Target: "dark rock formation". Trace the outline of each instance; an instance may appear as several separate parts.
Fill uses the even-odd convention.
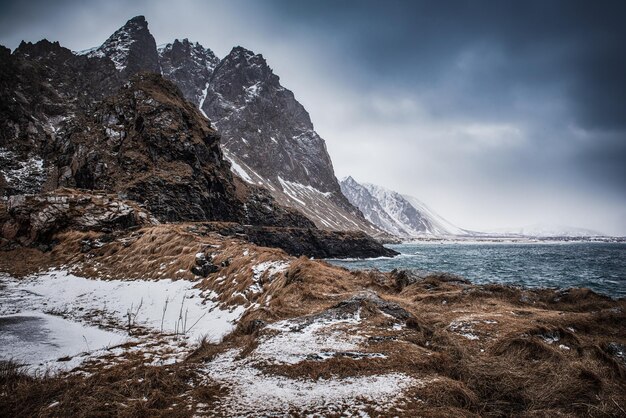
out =
[[[6,201],[6,205],[0,205],[0,231],[3,245],[19,244],[24,246],[37,245],[41,246],[45,249],[51,242],[54,234],[64,230],[69,230],[109,232],[116,230],[124,230],[132,227],[159,223],[148,212],[139,207],[136,203],[122,200],[114,195],[95,192],[84,192],[68,189],[60,189],[53,192],[37,195],[20,195],[12,196]]]
[[[143,73],[134,77],[119,93],[104,100],[88,114],[77,116],[56,139],[48,151],[51,168],[49,182],[54,187],[71,187],[112,191],[120,193],[127,198],[145,204],[146,208],[162,221],[219,220],[269,225],[312,226],[311,222],[295,211],[279,207],[263,191],[234,179],[219,147],[219,136],[195,107],[184,99],[176,86],[155,74]]]
[[[148,23],[143,16],[136,16],[130,20],[113,34],[98,48],[88,53],[90,57],[108,57],[114,64],[116,69],[120,72],[123,77],[127,78],[139,72],[148,71],[148,72],[159,73],[161,68],[154,38],[148,29]]]
[[[158,53],[163,76],[168,79],[174,81],[185,97],[195,105],[201,108],[207,93],[209,79],[213,71],[220,61],[210,49],[204,47],[198,43],[192,44],[187,38],[180,41],[177,39],[172,43],[159,48]]]
[[[349,257],[362,258],[367,258],[385,256],[392,257],[399,254],[395,251],[385,247],[366,234],[360,231],[328,231],[315,228],[279,228],[227,223],[204,223],[205,232],[217,232],[224,235],[245,239],[257,245],[268,247],[281,248],[290,255],[299,256],[303,255],[316,258],[345,258]]]

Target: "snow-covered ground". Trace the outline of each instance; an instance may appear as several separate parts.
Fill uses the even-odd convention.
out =
[[[258,346],[249,354],[242,356],[240,349],[231,349],[219,355],[206,365],[205,372],[210,379],[229,389],[228,395],[221,400],[220,410],[227,415],[247,416],[258,415],[282,416],[293,411],[306,411],[313,416],[334,413],[350,416],[368,416],[366,409],[371,408],[387,411],[404,396],[405,389],[426,383],[401,373],[391,373],[344,377],[332,377],[325,379],[295,378],[263,372],[263,367],[269,365],[293,365],[304,360],[325,361],[337,355],[348,355],[356,360],[374,357],[385,357],[377,353],[365,353],[358,351],[365,338],[359,335],[360,314],[357,310],[353,315],[308,317],[279,321],[267,327],[258,342]]]
[[[0,359],[13,361],[31,366],[31,370],[67,370],[78,366],[88,357],[108,348],[123,344],[129,339],[128,335],[121,332],[106,330],[65,319],[61,317],[34,311],[28,311],[0,317]]]
[[[129,341],[140,343],[142,334],[162,334],[166,340],[174,335],[178,346],[180,341],[186,341],[188,346],[205,337],[210,341],[217,342],[233,329],[235,321],[246,311],[243,307],[228,309],[218,305],[215,293],[202,291],[194,287],[196,283],[183,280],[174,281],[167,279],[155,281],[139,280],[95,280],[79,277],[62,270],[55,270],[17,280],[7,275],[0,275],[0,327],[3,331],[0,340],[0,358],[5,359],[13,358],[29,365],[43,364],[50,366],[49,361],[67,356],[74,358],[78,353],[89,352],[98,355],[98,351]],[[50,367],[70,369],[78,365],[77,360]]]

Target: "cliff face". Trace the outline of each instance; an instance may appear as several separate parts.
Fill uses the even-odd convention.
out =
[[[193,105],[187,102],[175,86],[156,74],[143,73],[136,76],[116,94],[102,101],[88,114],[79,115],[57,136],[48,153],[50,187],[70,187],[114,191],[129,199],[143,203],[150,212],[163,221],[204,220],[224,220],[248,223],[253,221],[271,225],[310,226],[310,222],[298,213],[278,207],[271,201],[264,201],[263,191],[245,185],[235,179],[223,157],[219,144],[219,135]],[[263,216],[263,211],[270,212],[273,216]]]
[[[174,81],[185,97],[200,109],[207,94],[207,85],[213,71],[220,61],[210,49],[204,47],[198,43],[190,43],[187,38],[181,41],[177,40],[172,43],[159,47],[158,52],[163,76],[168,79]]]
[[[129,77],[139,72],[146,71],[160,74],[161,68],[154,38],[149,31],[147,22],[143,16],[136,16],[115,32],[98,48],[87,53],[91,57],[105,57],[110,59],[114,64],[116,69],[124,77]]]
[[[197,105],[222,134],[222,147],[236,174],[247,183],[263,186],[282,204],[298,209],[323,229],[348,230],[362,230],[373,235],[381,235],[381,230],[369,223],[362,215],[342,194],[324,141],[315,131],[308,112],[296,99],[293,93],[281,85],[279,78],[270,67],[263,56],[241,47],[235,47],[227,56],[220,60],[208,49],[196,43],[177,40],[158,49],[163,75],[179,86],[188,100]]]
[[[42,193],[65,187],[74,189],[101,190],[138,203],[160,221],[222,221],[267,227],[284,227],[316,230],[316,223],[330,229],[340,229],[331,219],[346,219],[349,213],[360,215],[340,193],[324,143],[313,130],[306,112],[280,84],[261,56],[237,47],[229,58],[220,62],[210,50],[184,40],[157,49],[144,18],[140,16],[130,20],[98,48],[76,53],[46,40],[33,44],[24,42],[13,52],[0,47],[0,90],[3,96],[0,109],[0,193],[5,197],[28,193]],[[255,77],[265,80],[259,86],[259,99],[234,117],[221,112],[218,123],[224,126],[224,140],[243,156],[233,156],[207,118],[205,110],[217,113],[228,103],[248,103],[240,94]],[[248,153],[231,140],[240,128],[246,130],[257,125],[256,132],[265,130],[280,138],[250,137],[256,147]],[[355,236],[322,234],[318,241],[324,246],[334,240],[342,240],[355,248],[368,246],[383,254],[384,247]],[[266,167],[262,172],[267,181],[251,181],[240,168],[248,164]],[[265,139],[282,145],[266,153]],[[349,222],[352,229],[359,229],[358,222]],[[223,101],[215,101],[218,95],[223,95]],[[177,83],[164,79],[160,72]]]
[[[373,234],[381,233],[365,220],[359,210],[352,206],[342,194],[324,141],[315,131],[307,111],[295,98],[294,94],[280,84],[279,78],[269,66],[263,56],[241,47],[235,47],[216,67],[209,82],[206,98],[202,104],[202,109],[223,134],[223,145],[226,157],[231,160],[238,175],[248,182],[266,187],[279,202],[299,209],[314,221],[318,227],[325,229],[350,230],[363,230]]]

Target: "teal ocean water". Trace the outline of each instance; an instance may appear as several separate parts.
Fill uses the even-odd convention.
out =
[[[436,244],[427,244],[412,244],[388,245],[402,254],[393,258],[384,258],[353,260],[328,260],[332,263],[352,269],[367,269],[376,268],[382,271],[389,271],[393,269],[412,269],[429,272],[437,271],[454,273],[462,276],[477,284],[496,283],[517,285],[527,287],[548,287],[555,288],[588,287],[595,291],[615,298],[626,297],[626,243],[552,243],[546,244],[524,243],[509,244],[499,243],[446,243]]]

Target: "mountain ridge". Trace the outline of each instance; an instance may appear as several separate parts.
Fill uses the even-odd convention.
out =
[[[441,217],[416,198],[402,194],[380,186],[368,183],[359,183],[350,176],[342,179],[340,183],[342,191],[351,203],[359,208],[368,220],[388,232],[401,238],[408,239],[424,236],[469,236],[470,232],[455,226]]]

